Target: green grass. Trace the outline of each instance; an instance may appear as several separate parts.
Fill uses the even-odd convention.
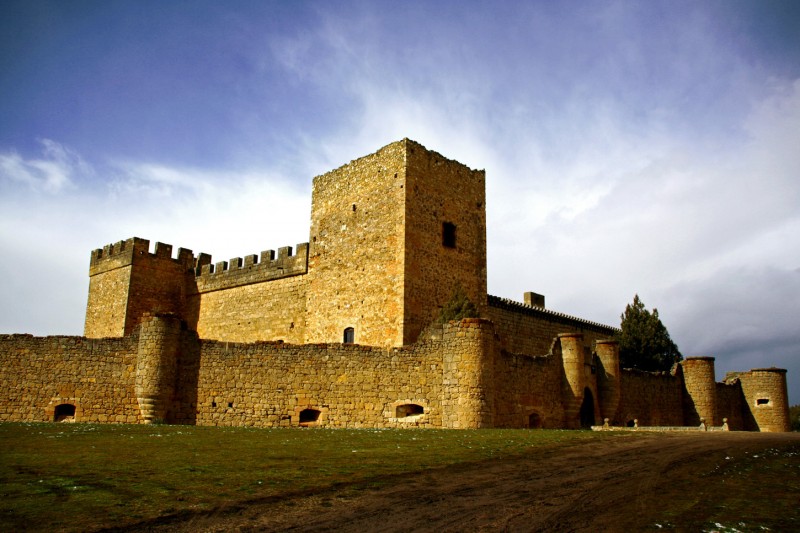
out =
[[[202,510],[284,494],[323,489],[332,485],[379,480],[384,476],[520,454],[537,447],[561,446],[605,438],[617,438],[615,434],[569,431],[483,430],[358,430],[221,428],[217,427],[20,423],[0,425],[0,531],[25,529],[79,531],[122,525],[183,511]]]

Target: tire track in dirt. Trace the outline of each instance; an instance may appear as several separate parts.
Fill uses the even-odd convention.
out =
[[[685,487],[714,469],[729,454],[800,445],[800,434],[760,434],[732,432],[707,434],[701,433],[640,434],[558,448],[536,449],[522,456],[381,479],[381,488],[375,489],[364,483],[303,495],[242,504],[232,509],[156,521],[137,525],[130,531],[340,531],[344,532],[449,531],[619,531],[651,528],[667,506],[686,496]]]

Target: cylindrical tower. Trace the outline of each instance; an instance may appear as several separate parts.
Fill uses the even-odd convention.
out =
[[[569,428],[580,428],[580,412],[586,384],[585,375],[585,359],[583,343],[583,333],[563,333],[558,336],[561,347],[561,351],[564,374],[564,379],[562,383],[562,395],[564,410],[564,427]]]
[[[135,391],[140,410],[142,422],[146,424],[166,420],[168,408],[174,394],[175,387],[177,358],[180,344],[181,320],[173,315],[156,315],[144,314],[141,323],[137,359]]]
[[[686,425],[693,426],[700,425],[702,418],[707,426],[720,425],[721,421],[716,421],[716,389],[714,357],[690,357],[681,362],[683,373],[685,391],[684,404],[684,421]]]
[[[602,367],[598,373],[598,390],[600,406],[600,412],[603,419],[608,418],[612,424],[616,421],[616,414],[620,398],[620,374],[619,343],[614,340],[598,340],[596,343],[596,353]]]
[[[494,337],[493,324],[488,320],[476,318],[466,318],[457,323],[446,324],[444,330],[444,363],[443,367],[445,388],[443,392],[442,423],[444,427],[460,429],[491,428],[494,423],[494,381],[493,377]]]
[[[768,432],[786,432],[791,431],[791,424],[789,410],[786,376],[787,370],[776,368],[763,368],[741,373],[739,377],[745,401],[759,431]]]

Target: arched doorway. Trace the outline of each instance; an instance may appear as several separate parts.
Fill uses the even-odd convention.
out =
[[[582,428],[588,428],[595,424],[595,408],[593,396],[591,391],[589,388],[585,388],[583,402],[580,409],[580,424]]]
[[[528,428],[534,429],[538,429],[542,428],[542,422],[541,418],[539,414],[534,412],[529,415],[528,420]]]

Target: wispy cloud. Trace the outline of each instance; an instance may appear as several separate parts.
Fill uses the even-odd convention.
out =
[[[74,187],[74,176],[79,175],[89,175],[93,173],[92,169],[76,152],[61,144],[49,139],[40,139],[42,151],[41,158],[33,159],[25,159],[19,154],[13,151],[0,154],[0,179],[6,182],[13,182],[26,185],[35,191],[55,194]]]

